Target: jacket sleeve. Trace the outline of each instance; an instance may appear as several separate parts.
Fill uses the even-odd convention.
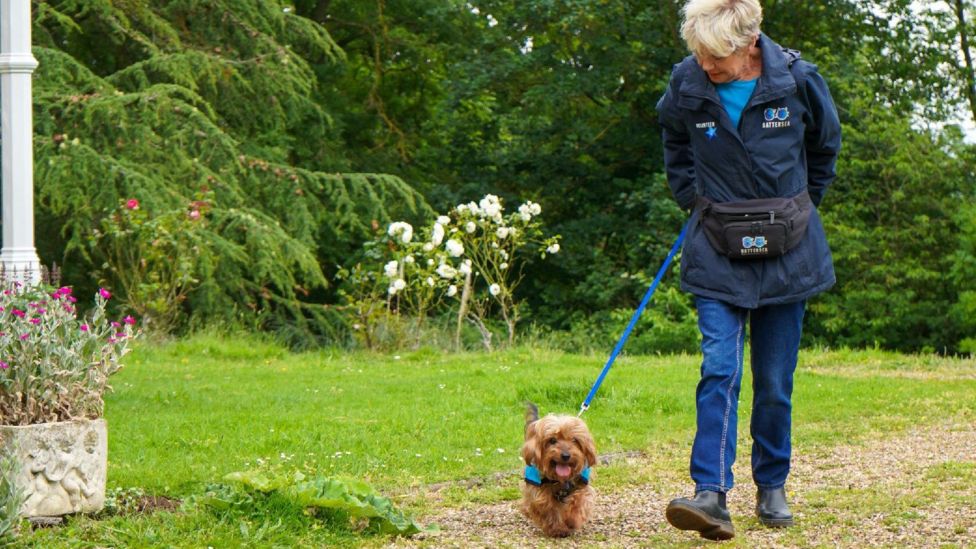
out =
[[[663,97],[659,100],[657,107],[659,122],[662,128],[662,139],[664,147],[664,160],[668,184],[677,203],[682,209],[689,210],[694,206],[696,196],[695,183],[694,157],[689,136],[683,121],[679,117],[679,110],[675,103],[673,76],[672,81]]]
[[[817,207],[821,203],[827,188],[836,177],[836,163],[841,147],[841,128],[837,111],[826,83],[813,65],[808,65],[810,69],[805,76],[801,90],[808,108],[805,137],[805,145],[807,161],[808,189],[813,202]]]

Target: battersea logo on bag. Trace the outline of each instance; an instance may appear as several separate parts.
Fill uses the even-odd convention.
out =
[[[768,253],[768,249],[766,247],[767,242],[765,236],[744,236],[742,239],[742,248],[739,252],[743,255],[758,254],[763,254]]]

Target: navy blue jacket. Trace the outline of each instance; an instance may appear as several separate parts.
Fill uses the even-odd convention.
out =
[[[751,98],[742,113],[738,128],[733,127],[714,86],[691,55],[675,66],[667,91],[657,105],[664,143],[667,178],[675,199],[683,209],[691,209],[700,195],[717,202],[776,197],[791,197],[808,190],[815,205],[819,205],[827,187],[835,177],[835,163],[840,150],[841,132],[838,116],[826,84],[814,65],[800,59],[797,51],[785,50],[761,33],[762,72]],[[705,238],[696,208],[691,217],[681,259],[681,288],[695,295],[712,298],[746,308],[804,300],[831,287],[835,281],[832,259],[819,214],[813,211],[805,237],[795,248],[775,259],[733,260],[717,253]]]

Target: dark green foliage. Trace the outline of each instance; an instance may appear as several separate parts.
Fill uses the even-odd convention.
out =
[[[202,193],[212,197],[207,226],[194,240],[188,275],[200,282],[186,300],[185,310],[201,323],[221,319],[231,323],[258,312],[258,324],[308,335],[327,335],[329,328],[315,303],[328,285],[323,266],[339,263],[369,234],[374,221],[426,211],[426,202],[401,179],[381,174],[335,173],[346,161],[331,152],[330,118],[315,98],[320,85],[314,67],[342,60],[342,54],[322,26],[285,11],[277,2],[168,2],[164,7],[151,2],[63,2],[40,3],[35,21],[36,55],[40,63],[35,78],[36,183],[39,252],[45,260],[65,263],[66,282],[94,284],[85,275],[102,266],[97,243],[89,250],[88,235],[125,199],[135,199],[154,217],[192,211],[191,205]],[[119,282],[121,264],[103,272],[106,285]]]
[[[910,130],[907,122],[884,112],[863,111],[859,123],[845,126],[846,154],[839,169],[841,174],[824,205],[839,282],[837,289],[817,299],[811,306],[817,332],[834,345],[869,346],[874,345],[908,351],[924,349],[942,351],[956,351],[962,326],[946,313],[959,298],[963,277],[957,266],[961,262],[959,205],[972,203],[971,162],[961,148],[953,147],[953,141]],[[957,272],[957,283],[948,275]]]
[[[67,282],[82,286],[98,264],[86,237],[122,199],[137,198],[153,216],[184,210],[201,193],[214,196],[208,235],[192,276],[201,282],[181,305],[193,325],[221,320],[274,328],[297,344],[347,340],[347,327],[335,327],[336,289],[327,286],[339,266],[349,269],[362,259],[361,245],[393,219],[415,221],[430,213],[492,193],[512,203],[533,200],[544,208],[547,233],[562,235],[562,253],[546,262],[528,262],[519,292],[533,323],[557,329],[604,324],[614,313],[633,309],[684,221],[665,186],[655,104],[685,49],[678,34],[681,3],[628,0],[374,0],[218,1],[61,0],[33,3],[35,54],[41,63],[35,78],[37,242],[43,260],[65,262]],[[973,200],[972,147],[946,125],[967,109],[967,73],[959,47],[960,23],[953,11],[907,0],[849,1],[764,0],[764,32],[819,66],[834,94],[846,132],[837,182],[823,205],[827,229],[838,263],[838,287],[810,303],[809,336],[825,344],[882,345],[903,349],[972,350],[975,276],[970,216]],[[688,296],[674,295],[676,307],[660,312],[685,331],[694,325]],[[684,349],[692,340],[659,335]],[[965,1],[969,28],[976,18]]]

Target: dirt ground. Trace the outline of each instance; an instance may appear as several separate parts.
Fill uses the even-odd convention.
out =
[[[724,545],[733,547],[976,547],[976,426],[957,420],[941,424],[919,427],[899,436],[840,446],[817,453],[796,453],[787,489],[797,525],[788,529],[764,529],[754,518],[754,489],[749,480],[747,440],[740,441],[740,457],[735,470],[738,487],[728,495],[737,537]],[[561,541],[544,538],[518,511],[518,501],[437,511],[434,515],[417,517],[420,524],[437,524],[439,531],[393,541],[388,547],[562,547],[690,547],[715,545],[694,533],[675,530],[664,520],[664,509],[671,498],[691,495],[685,469],[668,472],[687,449],[673,448],[670,455],[622,458],[618,465],[633,469],[634,477],[655,481],[599,493],[593,518],[579,534]],[[519,482],[511,475],[501,482]]]

